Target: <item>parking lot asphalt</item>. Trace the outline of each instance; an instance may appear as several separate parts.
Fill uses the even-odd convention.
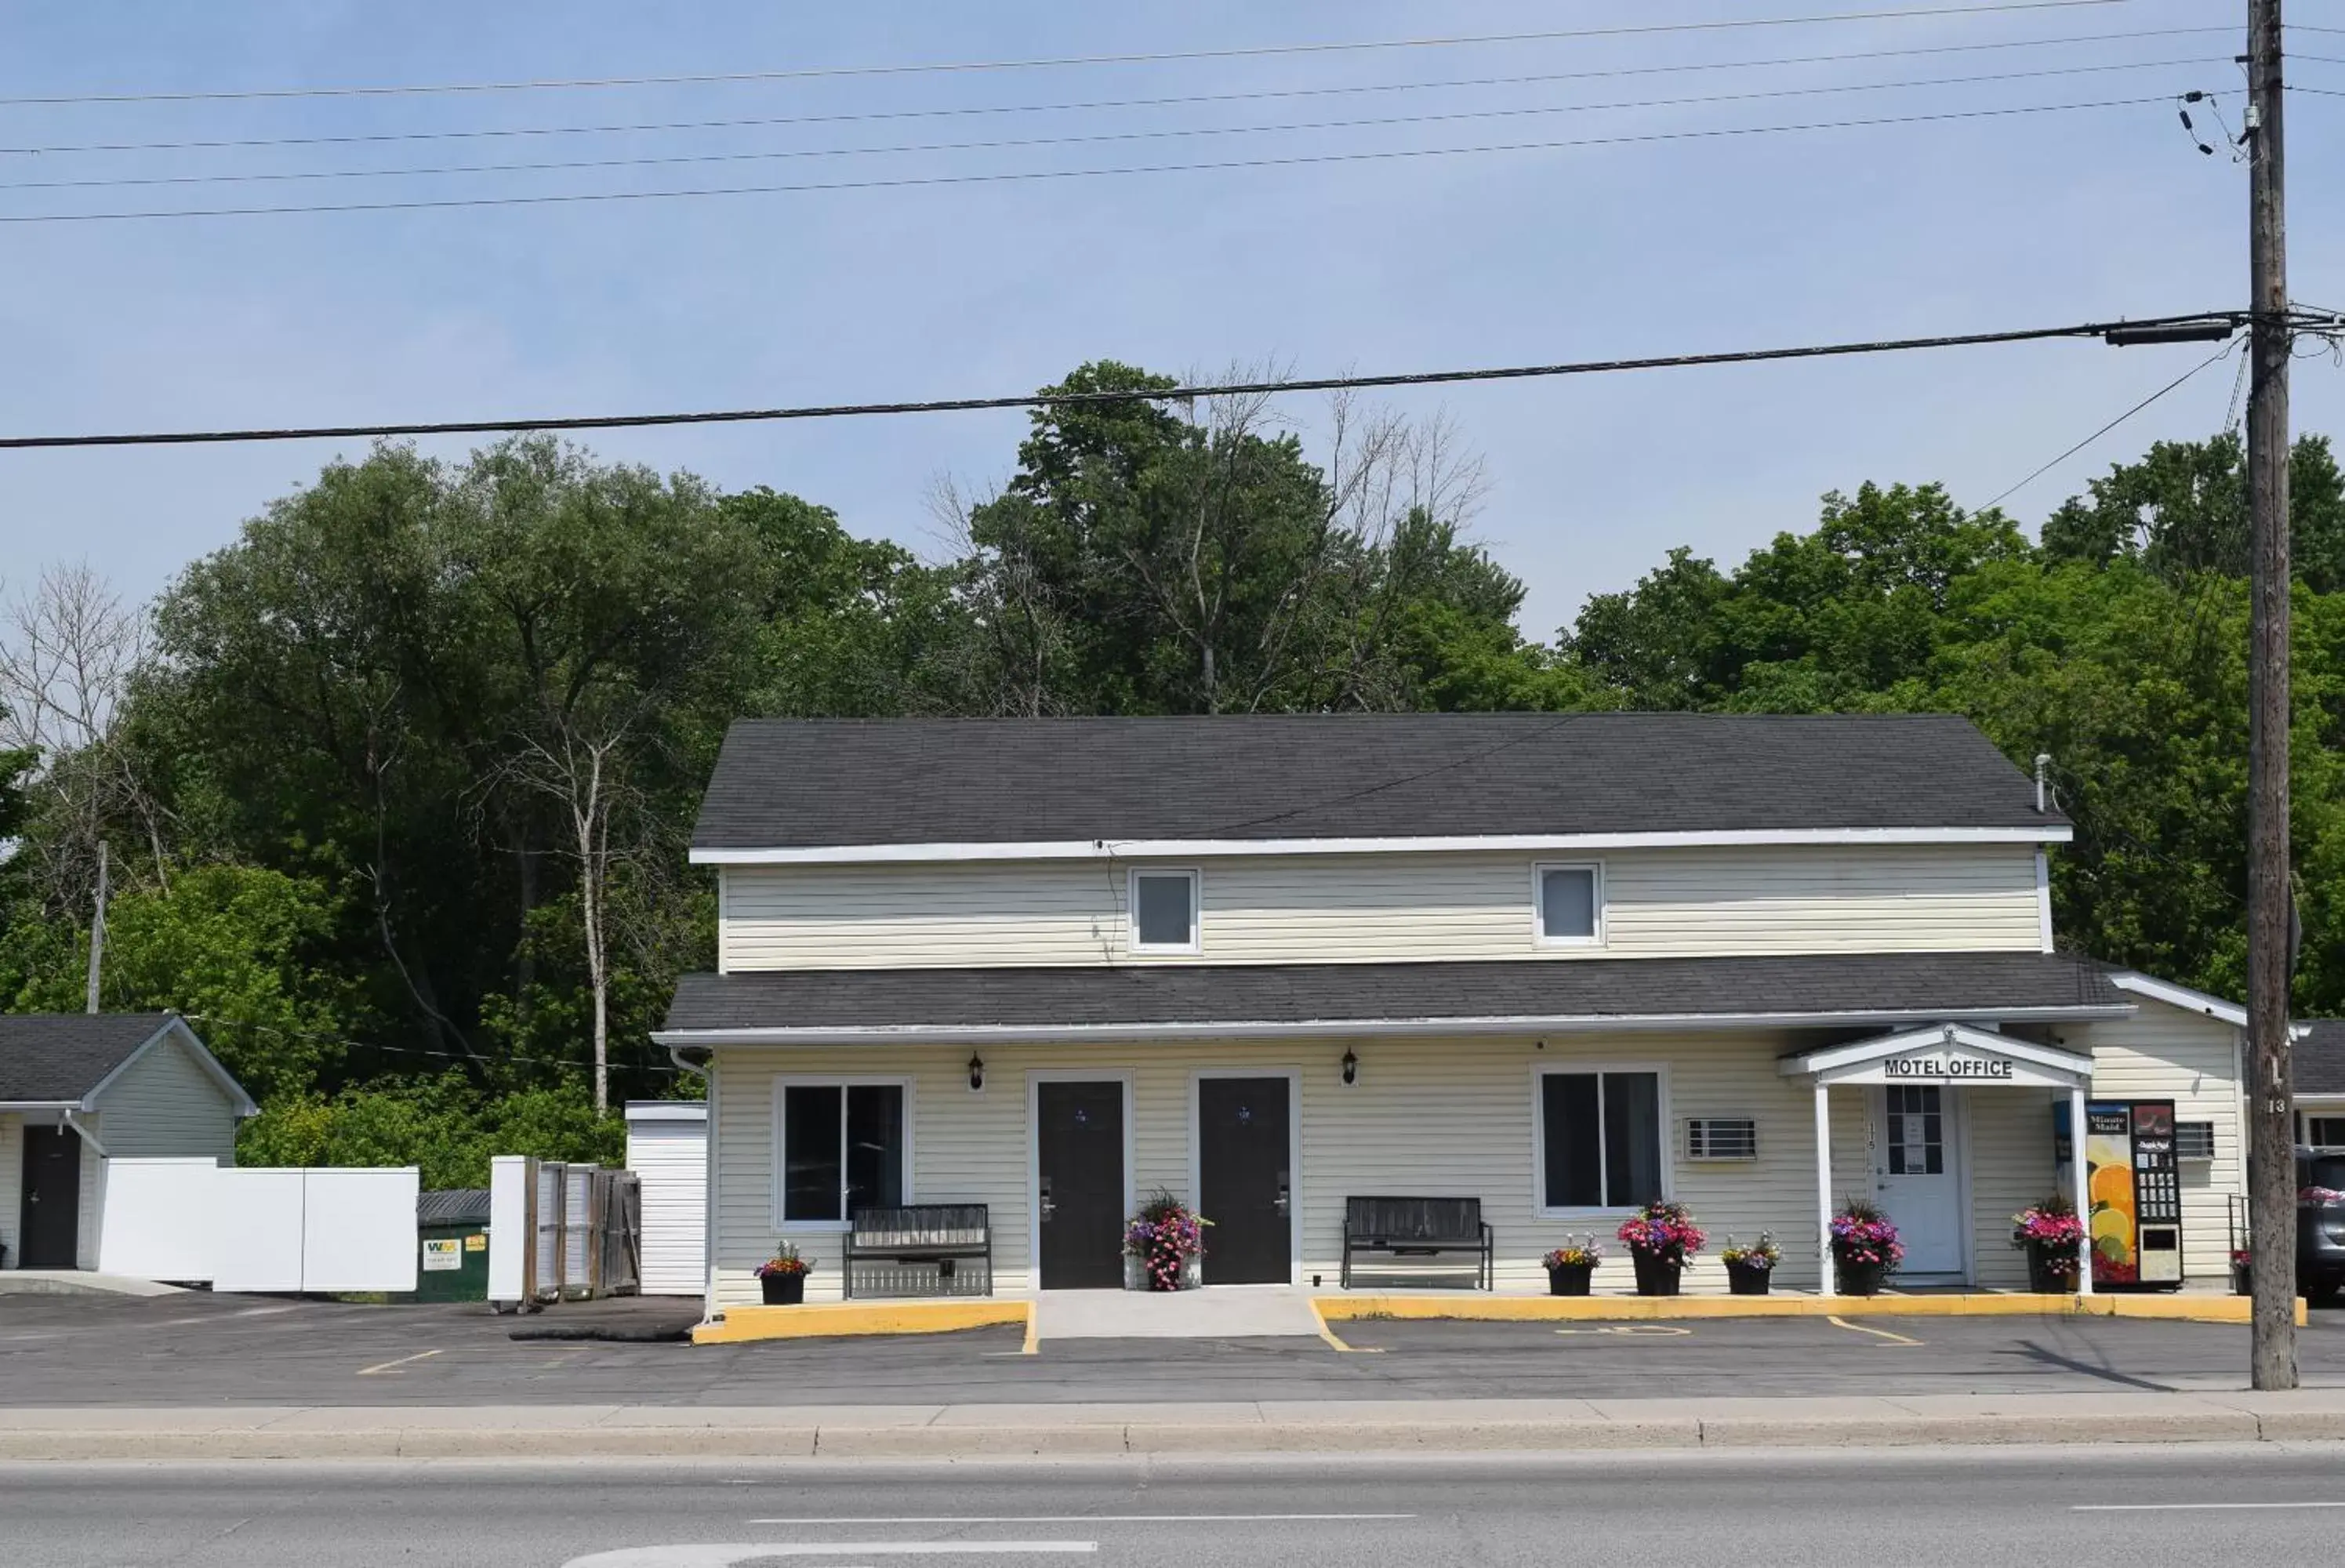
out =
[[[705,1346],[518,1339],[591,1323],[637,1331],[676,1328],[696,1315],[691,1302],[637,1300],[559,1306],[528,1318],[499,1317],[476,1305],[379,1306],[192,1293],[156,1299],[0,1296],[0,1406],[647,1404],[793,1405],[1404,1399],[1707,1397],[2235,1389],[2243,1386],[2249,1339],[2244,1327],[2070,1317],[1721,1320],[1670,1324],[1351,1321],[1339,1326],[1348,1354],[1315,1338],[1045,1340],[1030,1356],[1014,1327],[946,1335]],[[2345,1310],[2317,1313],[2299,1341],[2307,1384],[2345,1387]]]

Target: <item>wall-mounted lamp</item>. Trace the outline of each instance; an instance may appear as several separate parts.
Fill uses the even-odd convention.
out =
[[[1359,1064],[1357,1056],[1348,1047],[1341,1060],[1341,1081],[1347,1087],[1356,1084]]]
[[[970,1092],[981,1092],[984,1087],[985,1064],[981,1057],[973,1053],[968,1064],[968,1082]]]

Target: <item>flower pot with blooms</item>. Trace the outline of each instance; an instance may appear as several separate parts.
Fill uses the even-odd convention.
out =
[[[1902,1264],[1903,1254],[1895,1226],[1883,1211],[1871,1204],[1849,1199],[1830,1222],[1831,1240],[1838,1278],[1839,1294],[1870,1297],[1880,1292],[1886,1277]]]
[[[2081,1250],[2086,1239],[2086,1229],[2067,1200],[2056,1195],[2013,1217],[2012,1245],[2026,1253],[2030,1290],[2038,1293],[2068,1293],[2076,1290]]]
[[[1586,1238],[1566,1237],[1565,1244],[1543,1255],[1542,1262],[1548,1274],[1551,1294],[1558,1296],[1585,1296],[1589,1294],[1592,1272],[1601,1259],[1601,1249],[1591,1234]]]
[[[1772,1271],[1781,1259],[1781,1251],[1771,1232],[1763,1231],[1754,1243],[1740,1246],[1730,1234],[1720,1254],[1728,1276],[1730,1294],[1741,1296],[1769,1294]]]
[[[2252,1296],[2251,1253],[2248,1248],[2238,1248],[2231,1250],[2229,1258],[2232,1290],[2235,1295],[2244,1297]]]
[[[1639,1296],[1674,1296],[1680,1294],[1681,1272],[1688,1259],[1700,1249],[1706,1239],[1684,1204],[1658,1200],[1646,1204],[1619,1228],[1617,1238],[1629,1247]]]
[[[787,1240],[778,1240],[773,1256],[759,1265],[756,1272],[760,1284],[762,1302],[767,1306],[801,1304],[810,1264],[803,1258],[796,1245]]]
[[[1211,1222],[1185,1206],[1167,1190],[1160,1189],[1127,1225],[1124,1235],[1124,1254],[1138,1260],[1144,1288],[1152,1291],[1172,1291],[1193,1288],[1201,1282],[1200,1260],[1203,1253],[1203,1231]]]

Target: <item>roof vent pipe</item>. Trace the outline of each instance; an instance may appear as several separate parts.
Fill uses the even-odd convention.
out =
[[[2050,754],[2037,754],[2035,759],[2035,809],[2040,814],[2047,812],[2049,789],[2047,778],[2048,770],[2053,759]]]

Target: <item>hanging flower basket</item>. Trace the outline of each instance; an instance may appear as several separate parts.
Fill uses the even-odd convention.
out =
[[[1687,1260],[1700,1249],[1706,1239],[1685,1205],[1658,1200],[1643,1206],[1619,1227],[1616,1236],[1629,1248],[1639,1296],[1675,1296],[1680,1293],[1681,1273]]]
[[[1872,1205],[1850,1199],[1829,1224],[1839,1294],[1849,1296],[1873,1296],[1883,1289],[1887,1276],[1901,1265],[1903,1255],[1896,1228],[1884,1213]]]

